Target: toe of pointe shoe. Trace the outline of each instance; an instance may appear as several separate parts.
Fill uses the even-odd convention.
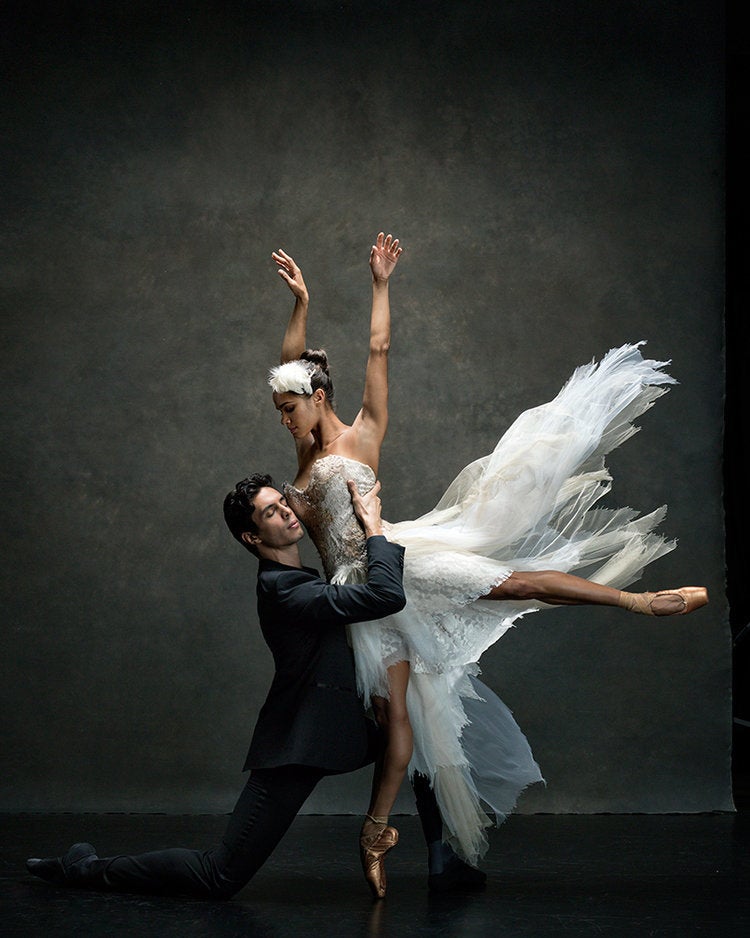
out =
[[[360,849],[363,871],[374,898],[381,899],[386,895],[386,879],[384,863],[385,854],[398,843],[398,832],[394,827],[386,826],[375,838],[367,837],[360,839]]]
[[[662,595],[678,595],[682,600],[684,604],[684,608],[677,614],[687,614],[704,606],[709,602],[707,588],[701,587],[683,587],[678,589],[662,591],[656,594],[655,598]]]

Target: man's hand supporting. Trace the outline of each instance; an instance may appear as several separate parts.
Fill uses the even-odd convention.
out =
[[[354,511],[364,530],[365,536],[369,537],[383,534],[381,515],[381,501],[378,495],[381,487],[380,482],[376,481],[372,489],[364,495],[360,495],[353,480],[348,480],[347,484],[350,492]]]

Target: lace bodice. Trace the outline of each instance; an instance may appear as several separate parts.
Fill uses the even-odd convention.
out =
[[[375,474],[368,465],[340,455],[329,455],[319,459],[312,464],[309,483],[302,490],[289,483],[284,484],[284,493],[290,506],[307,530],[320,556],[327,580],[334,582],[364,581],[366,574],[366,554],[364,533],[354,513],[347,484],[348,480],[354,480],[361,495],[370,490],[375,482]]]

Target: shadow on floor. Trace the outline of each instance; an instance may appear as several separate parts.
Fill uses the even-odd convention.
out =
[[[208,847],[220,837],[226,819],[222,816],[110,815],[5,815],[0,818],[3,834],[0,846],[0,934],[4,936],[123,936],[173,938],[220,936],[348,938],[431,938],[514,938],[518,936],[729,936],[750,935],[750,817],[743,810],[736,814],[684,815],[515,815],[491,835],[491,848],[483,864],[489,878],[487,889],[480,894],[435,896],[427,891],[425,852],[417,817],[405,816],[394,819],[402,838],[388,860],[389,889],[386,900],[374,904],[360,875],[356,847],[359,820],[349,816],[301,816],[256,878],[232,901],[225,903],[85,892],[52,887],[26,874],[23,861],[27,856],[58,855],[76,840],[90,840],[102,855],[139,852],[171,846]]]

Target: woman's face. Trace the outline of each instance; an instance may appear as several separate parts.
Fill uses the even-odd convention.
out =
[[[318,424],[320,416],[320,402],[316,399],[321,395],[316,390],[311,397],[290,393],[274,393],[273,398],[276,409],[280,412],[282,425],[290,432],[295,439],[301,439],[308,435]]]

